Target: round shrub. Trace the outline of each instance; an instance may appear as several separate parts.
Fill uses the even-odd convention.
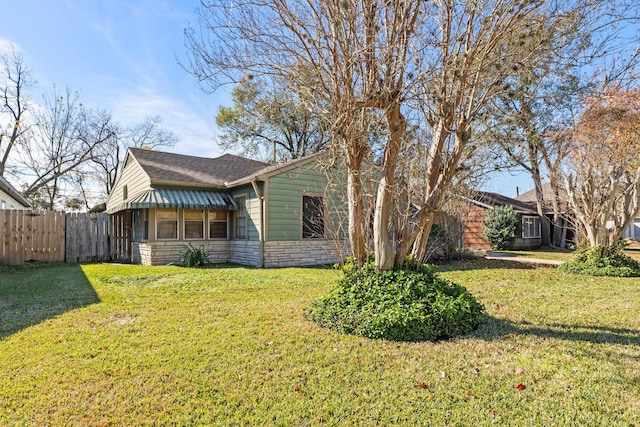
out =
[[[592,247],[580,250],[574,254],[573,259],[564,263],[559,266],[559,270],[568,273],[596,276],[629,277],[640,277],[640,263],[624,254],[623,251],[624,245],[619,246],[600,246]]]
[[[348,260],[343,269],[344,275],[327,295],[313,303],[306,313],[307,318],[321,326],[340,333],[351,334],[370,338],[397,341],[420,341],[446,339],[468,333],[480,324],[484,316],[484,307],[463,287],[438,277],[434,268],[426,265],[415,263],[410,267],[400,268],[394,270],[377,272],[371,262],[359,268],[352,260]]]
[[[511,248],[515,239],[515,234],[518,222],[518,216],[511,206],[500,206],[487,211],[484,223],[482,234],[490,243],[492,248],[500,250]]]

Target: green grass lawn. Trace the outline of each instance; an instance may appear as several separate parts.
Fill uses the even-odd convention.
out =
[[[531,250],[527,251],[523,250],[516,250],[494,251],[505,255],[519,257],[524,257],[542,259],[553,260],[566,261],[572,258],[574,252],[569,250],[547,250],[542,249],[538,250]],[[636,250],[624,250],[625,255],[640,261],[640,250],[634,249]]]
[[[342,336],[319,328],[303,319],[303,309],[329,289],[339,273],[323,269],[284,269],[262,270],[230,267],[194,270],[180,268],[107,265],[72,265],[0,267],[0,425],[34,426],[211,425],[380,425],[627,426],[640,424],[640,297],[638,279],[594,278],[561,274],[554,269],[536,268],[505,262],[478,260],[449,266],[443,275],[465,286],[485,304],[490,318],[479,330],[469,336],[439,343],[397,343]]]

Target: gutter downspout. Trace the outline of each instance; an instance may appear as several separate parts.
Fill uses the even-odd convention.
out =
[[[260,223],[258,228],[259,242],[259,253],[260,257],[259,266],[260,268],[264,268],[264,240],[265,242],[264,234],[265,230],[264,223],[264,199],[257,184],[257,180],[255,179],[250,182],[259,201],[259,219]]]

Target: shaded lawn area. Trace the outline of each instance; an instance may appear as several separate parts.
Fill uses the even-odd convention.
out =
[[[565,425],[632,425],[640,423],[640,298],[637,279],[594,278],[566,275],[548,268],[535,268],[507,262],[478,260],[447,266],[443,276],[464,285],[486,305],[489,316],[487,323],[468,337],[437,343],[396,343],[336,335],[304,320],[302,313],[312,300],[329,290],[338,272],[320,269],[273,269],[219,268],[192,270],[176,267],[153,267],[112,265],[0,267],[0,291],[2,330],[0,345],[0,425],[497,425],[512,426]],[[31,295],[38,314],[28,315]]]

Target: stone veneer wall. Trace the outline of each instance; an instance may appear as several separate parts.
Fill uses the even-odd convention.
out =
[[[258,241],[240,240],[235,240],[230,242],[229,261],[231,262],[243,265],[252,266],[260,266],[260,244]]]
[[[185,251],[185,247],[190,243],[196,248],[203,247],[208,256],[209,261],[216,263],[221,262],[229,262],[230,242],[226,240],[211,240],[207,241],[163,241],[141,242],[134,242],[133,247],[133,262],[145,265],[151,265],[182,264],[182,257]]]
[[[324,264],[332,264],[341,261],[341,257],[346,256],[346,242],[340,242],[342,249],[342,256],[336,248],[337,243],[331,240],[311,239],[299,241],[279,241],[265,242],[265,267],[275,267],[304,266]]]
[[[310,239],[301,241],[285,241],[265,242],[265,268],[276,267],[303,266],[325,264],[331,264],[341,261],[341,257],[348,255],[345,249],[347,242],[341,242],[342,248],[342,256],[336,249],[336,242],[329,240],[314,240]],[[231,262],[251,266],[260,266],[260,243],[256,241],[237,240],[233,241],[190,241],[196,248],[203,246],[211,262]],[[138,264],[149,265],[181,264],[185,247],[189,242],[179,241],[155,241],[151,242],[133,242],[133,262]]]

